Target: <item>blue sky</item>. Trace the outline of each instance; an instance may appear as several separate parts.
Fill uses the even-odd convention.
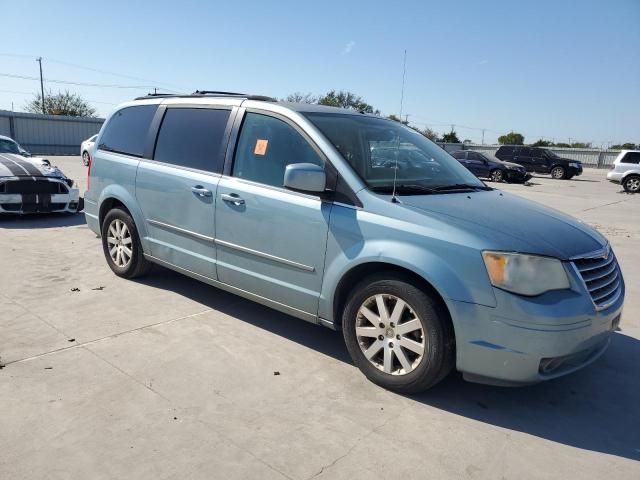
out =
[[[523,133],[527,142],[542,136],[560,141],[590,141],[599,146],[604,142],[640,141],[640,0],[434,1],[242,1],[226,2],[201,1],[23,1],[3,3],[3,40],[0,50],[0,74],[38,76],[37,56],[43,56],[44,78],[90,83],[144,87],[132,89],[45,84],[54,91],[67,88],[88,98],[103,116],[117,104],[149,91],[146,85],[186,92],[199,88],[257,93],[280,97],[296,91],[321,93],[331,89],[347,89],[359,94],[385,114],[399,113],[403,49],[408,50],[404,110],[411,123],[447,132],[454,123],[460,137],[480,142],[483,127],[487,143],[495,142],[498,135],[513,129]],[[0,76],[0,108],[21,110],[31,93],[40,89],[37,81]]]

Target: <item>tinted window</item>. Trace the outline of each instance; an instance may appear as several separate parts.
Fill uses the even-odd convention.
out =
[[[158,105],[141,105],[139,106],[127,107],[115,113],[110,119],[101,138],[99,146],[100,149],[142,157],[149,127]]]
[[[519,156],[530,157],[532,153],[532,149],[530,148],[524,147],[520,147]]]
[[[469,152],[468,155],[468,159],[473,160],[479,161],[483,160],[481,156],[475,152]]]
[[[164,116],[157,139],[154,156],[154,160],[206,171],[219,171],[222,164],[223,154],[223,138],[230,112],[229,110],[215,109],[168,108]]]
[[[465,156],[466,152],[462,151],[457,151],[452,154],[454,158],[459,159],[465,159]]]
[[[622,157],[621,163],[638,164],[640,163],[640,152],[627,152],[623,158]]]
[[[497,153],[498,154],[499,154],[502,156],[510,156],[514,154],[514,147],[500,147]]]
[[[282,186],[286,166],[295,163],[311,163],[323,166],[322,159],[300,133],[286,123],[273,117],[248,112],[244,120],[236,151],[233,169],[234,176],[274,186]]]

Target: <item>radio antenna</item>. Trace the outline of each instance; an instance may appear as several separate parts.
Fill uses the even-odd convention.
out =
[[[398,159],[400,147],[400,137],[398,134],[397,144],[397,148],[395,156],[394,175],[392,195],[391,202],[398,202],[396,195],[397,174],[398,166]],[[402,126],[403,105],[405,84],[406,68],[406,62],[407,52],[405,48],[404,52],[403,67],[403,71],[400,104],[399,121]]]

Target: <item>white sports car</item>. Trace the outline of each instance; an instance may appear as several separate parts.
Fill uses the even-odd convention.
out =
[[[84,207],[77,188],[73,188],[74,181],[68,178],[56,167],[51,165],[49,161],[43,158],[33,157],[10,137],[0,136],[0,214],[5,213],[22,214],[26,213],[57,212],[76,213]]]

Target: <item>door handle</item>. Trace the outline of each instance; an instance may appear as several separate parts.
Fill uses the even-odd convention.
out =
[[[196,185],[191,188],[191,191],[197,195],[203,197],[211,197],[213,193],[209,190],[205,188],[200,185]]]
[[[231,203],[235,205],[243,205],[245,204],[245,200],[240,197],[236,194],[221,194],[221,199],[226,202]]]

